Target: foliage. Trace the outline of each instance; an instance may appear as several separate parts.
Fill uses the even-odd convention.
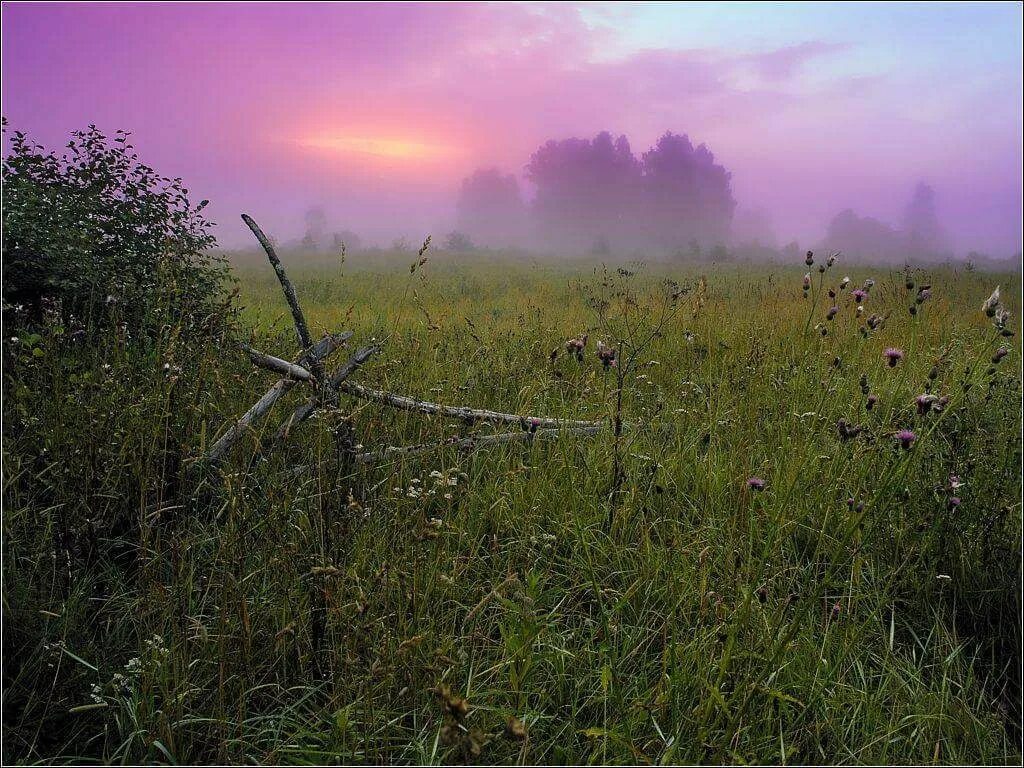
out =
[[[222,320],[225,266],[208,252],[216,244],[202,211],[208,201],[193,205],[181,180],[163,177],[140,161],[125,132],[119,130],[111,141],[94,126],[74,133],[63,154],[50,153],[18,130],[11,133],[9,154],[3,159],[3,296],[9,320],[42,322],[46,310],[54,310],[65,320],[88,326],[114,316],[135,330],[182,322],[188,328]]]

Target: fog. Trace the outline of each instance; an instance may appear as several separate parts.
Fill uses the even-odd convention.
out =
[[[254,245],[238,214],[251,213],[279,243],[301,250],[388,248],[397,241],[419,243],[429,233],[438,247],[516,249],[547,255],[607,254],[653,258],[706,258],[712,251],[767,256],[810,248],[835,248],[853,259],[894,260],[932,256],[1011,258],[1021,250],[1021,20],[1015,7],[952,5],[745,8],[730,15],[702,5],[201,5],[148,6],[13,5],[3,7],[3,109],[10,125],[53,149],[63,146],[72,130],[94,123],[105,130],[128,129],[142,158],[161,173],[183,178],[196,198],[206,198],[223,248]]]

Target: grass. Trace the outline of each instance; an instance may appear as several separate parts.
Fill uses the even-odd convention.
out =
[[[909,291],[903,273],[836,265],[801,295],[802,268],[657,266],[605,271],[595,265],[439,260],[409,272],[412,257],[313,264],[288,270],[315,331],[353,329],[355,345],[376,337],[385,348],[356,378],[405,395],[529,414],[600,420],[614,415],[617,376],[594,357],[594,344],[656,325],[668,276],[681,288],[676,308],[624,378],[623,419],[643,426],[624,432],[622,489],[610,499],[614,446],[611,434],[496,447],[466,455],[448,449],[352,472],[335,443],[348,419],[365,449],[430,441],[468,428],[342,397],[339,410],[316,418],[277,451],[261,451],[255,434],[198,489],[180,479],[180,465],[198,454],[274,380],[222,345],[183,350],[170,333],[148,346],[113,337],[78,347],[63,333],[5,342],[4,525],[4,759],[28,762],[542,762],[999,763],[1020,761],[1021,352],[1018,338],[1000,339],[979,307],[997,282],[1015,318],[1020,276],[938,269],[913,273]],[[269,266],[240,267],[241,320],[260,350],[292,359],[297,351],[286,308]],[[844,290],[830,322],[826,290],[848,271],[854,287],[875,280],[860,318]],[[585,361],[549,353],[589,329]],[[913,401],[929,384],[949,404],[922,416]],[[907,312],[922,282],[933,288],[915,316]],[[302,393],[290,395],[266,425],[271,431]],[[865,429],[851,440],[837,435],[839,418]],[[906,427],[918,438],[906,451],[893,434]],[[889,317],[876,331],[860,332],[875,312]],[[896,368],[885,363],[887,346],[905,351]],[[861,375],[879,403],[866,411]],[[950,475],[964,482],[951,509]],[[1001,343],[1010,355],[996,366],[989,361]],[[751,475],[766,480],[763,492],[747,487]],[[318,468],[296,476],[286,470],[300,464]]]

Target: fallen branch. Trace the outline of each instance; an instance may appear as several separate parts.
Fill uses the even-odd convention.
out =
[[[286,300],[290,308],[298,335],[301,343],[304,348],[312,347],[312,341],[306,320],[298,301],[296,293],[272,244],[255,221],[246,214],[241,214],[241,218],[253,233],[266,253],[273,267],[284,292]],[[323,379],[323,368],[320,360],[314,356],[309,361],[314,374],[319,379]]]
[[[273,356],[251,349],[247,349],[250,360],[254,365],[283,375],[288,378],[303,381],[313,381],[313,375],[307,370],[301,366]]]
[[[394,408],[434,415],[441,415],[459,419],[471,424],[483,421],[493,423],[518,424],[525,429],[552,428],[604,428],[604,422],[598,421],[572,420],[544,417],[522,416],[483,409],[477,409],[461,406],[447,406],[398,395],[364,386],[354,382],[345,382],[339,386],[338,390],[362,399],[380,402]]]
[[[286,378],[278,381],[234,424],[213,444],[208,453],[206,459],[211,462],[219,461],[231,448],[252,423],[267,414],[276,402],[299,381],[293,378]],[[321,360],[325,359],[351,337],[351,332],[328,335],[307,349],[297,361],[297,366],[314,359]]]
[[[292,427],[297,425],[308,418],[315,410],[323,404],[323,398],[326,393],[337,391],[340,385],[374,355],[379,351],[379,346],[371,345],[357,350],[342,367],[333,373],[321,392],[307,400],[292,413],[279,428],[275,435],[275,440],[281,440],[286,439]]]
[[[465,452],[498,444],[521,442],[531,443],[535,440],[546,440],[555,439],[562,435],[569,434],[585,436],[598,434],[606,428],[604,424],[598,425],[572,427],[561,429],[545,429],[535,431],[511,432],[465,437],[455,437],[433,442],[408,446],[390,446],[381,451],[359,453],[353,458],[357,464],[366,464],[451,448]]]

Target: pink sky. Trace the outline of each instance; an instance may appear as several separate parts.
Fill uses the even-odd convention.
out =
[[[1019,5],[948,4],[891,6],[642,4],[630,5],[432,4],[412,5],[3,5],[3,111],[11,125],[54,147],[65,141],[68,131],[94,122],[104,129],[129,128],[144,159],[164,174],[182,176],[197,196],[209,198],[221,241],[228,245],[250,242],[237,214],[248,211],[283,239],[301,234],[305,209],[323,205],[333,229],[349,228],[372,239],[442,235],[451,224],[455,193],[460,179],[482,164],[519,174],[534,149],[546,139],[624,132],[638,154],[668,129],[706,143],[731,172],[739,207],[769,210],[780,239],[812,243],[842,207],[895,223],[917,180],[930,182],[938,194],[940,212],[959,250],[980,249],[1004,256],[1021,248],[1021,11]]]

